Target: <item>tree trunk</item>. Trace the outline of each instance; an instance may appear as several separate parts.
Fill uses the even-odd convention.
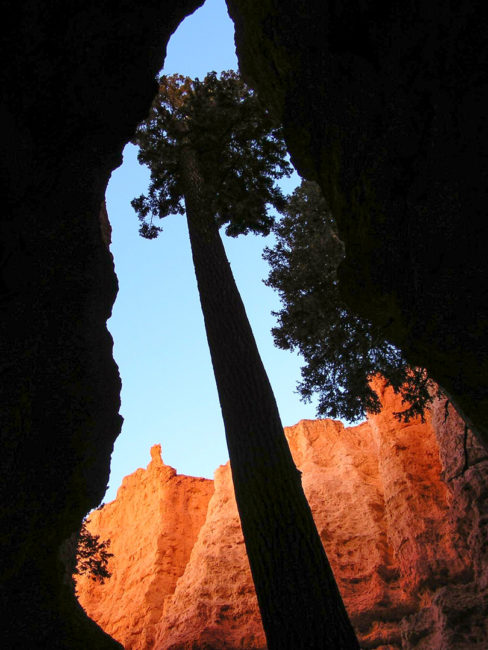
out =
[[[222,411],[237,503],[247,551],[268,644],[270,650],[298,649],[337,650],[354,650],[359,646],[342,601],[301,485],[301,476],[294,464],[284,433],[274,396],[257,348],[213,215],[209,214],[196,154],[188,145],[182,153],[182,173],[185,185],[185,199],[192,252],[209,347]]]

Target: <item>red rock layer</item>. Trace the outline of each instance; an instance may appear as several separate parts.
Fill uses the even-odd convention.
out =
[[[255,593],[244,544],[233,488],[230,466],[226,464],[215,471],[215,492],[210,501],[207,519],[199,535],[184,574],[177,584],[174,595],[168,599],[165,616],[161,621],[155,648],[175,649],[184,648],[208,648],[214,650],[222,648],[265,648],[266,644]]]
[[[285,430],[295,462],[302,472],[304,488],[338,584],[363,648],[434,650],[486,649],[488,634],[485,621],[487,617],[488,535],[487,460],[455,415],[438,402],[426,422],[399,423],[392,415],[403,407],[393,393],[378,383],[384,406],[383,411],[357,427],[345,428],[341,423],[328,420],[304,421]],[[105,586],[90,585],[90,601],[82,594],[81,602],[91,616],[128,648],[164,650],[258,648],[266,647],[234,498],[229,465],[218,468],[215,477],[215,490],[208,507],[208,514],[195,543],[187,541],[181,528],[173,536],[173,544],[191,550],[191,557],[174,572],[171,557],[151,554],[129,536],[118,558],[119,570]],[[159,479],[151,468],[154,458],[146,473],[142,470],[125,479],[116,501],[100,510],[100,517],[124,497],[139,504],[134,519],[146,519],[152,503],[150,481]],[[130,574],[155,576],[153,591],[134,587],[129,610],[120,602],[116,614],[117,584],[130,582]],[[146,501],[130,495],[129,479],[146,476]],[[169,531],[152,528],[161,547],[167,548]],[[104,530],[93,516],[92,531],[104,535]],[[174,470],[163,467],[161,477]],[[121,534],[112,527],[112,539]],[[133,489],[140,489],[135,479]]]
[[[465,571],[457,576],[450,575],[424,598],[422,609],[403,624],[404,647],[422,650],[438,649],[473,650],[486,650],[488,646],[488,456],[485,448],[481,446],[449,403],[444,399],[435,401],[432,411],[432,423],[438,440],[442,469],[442,481],[447,486],[449,507],[445,515],[453,532],[452,549],[465,564]]]
[[[111,539],[110,553],[114,553],[109,565],[112,576],[105,584],[95,583],[84,576],[77,578],[77,593],[81,605],[100,626],[128,649],[153,648],[155,629],[159,626],[163,613],[165,596],[173,593],[177,581],[184,571],[194,544],[206,517],[208,503],[213,492],[213,482],[207,479],[176,475],[176,471],[162,462],[160,444],[151,448],[152,459],[147,468],[125,477],[114,501],[91,513],[89,529],[103,539]]]

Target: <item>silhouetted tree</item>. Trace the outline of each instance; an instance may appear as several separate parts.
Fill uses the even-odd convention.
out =
[[[300,474],[294,464],[285,438],[276,403],[219,235],[219,227],[225,225],[227,234],[234,236],[246,232],[268,233],[273,220],[267,213],[267,205],[283,208],[284,200],[274,181],[289,172],[284,144],[267,111],[235,73],[227,72],[218,77],[212,72],[202,81],[177,76],[161,78],[159,94],[146,121],[139,127],[134,140],[140,147],[139,161],[151,169],[149,193],[132,202],[141,220],[141,234],[150,239],[159,233],[153,219],[186,211],[193,258],[208,341],[222,410],[236,496],[247,551],[269,648],[353,649],[358,647],[302,488]]]
[[[100,535],[94,535],[88,530],[87,526],[88,520],[84,520],[79,535],[76,553],[76,565],[74,571],[74,575],[86,575],[92,580],[103,584],[111,575],[107,568],[109,559],[113,554],[107,551],[112,541],[109,539],[100,542]]]
[[[369,378],[379,372],[402,398],[407,407],[396,416],[407,421],[417,415],[423,416],[426,407],[432,400],[433,386],[424,369],[409,367],[401,351],[387,341],[379,328],[352,313],[341,298],[337,278],[337,269],[344,256],[344,247],[337,234],[335,223],[317,183],[305,181],[290,196],[283,212],[284,216],[273,228],[278,242],[274,247],[265,249],[264,256],[272,268],[266,283],[278,291],[284,307],[274,314],[278,317],[278,326],[272,330],[277,346],[283,349],[298,350],[305,360],[299,391],[306,401],[316,394],[319,398],[317,411],[319,416],[342,417],[352,421],[364,417],[366,412],[378,413],[381,407],[378,395],[369,384]]]

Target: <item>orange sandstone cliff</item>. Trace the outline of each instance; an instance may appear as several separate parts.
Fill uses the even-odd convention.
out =
[[[124,478],[115,500],[90,514],[89,530],[104,539],[111,539],[110,551],[113,555],[109,567],[112,577],[102,585],[82,576],[77,578],[77,593],[81,604],[88,613],[102,628],[128,648],[154,648],[154,638],[163,614],[165,596],[172,594],[179,577],[183,574],[199,532],[205,521],[209,500],[214,490],[212,480],[177,475],[176,470],[162,463],[160,444],[151,448],[151,461],[146,470],[140,469]]]
[[[438,399],[425,422],[398,423],[393,414],[403,407],[392,392],[380,388],[384,409],[359,426],[347,428],[332,420],[303,421],[285,431],[328,556],[349,613],[363,648],[434,650],[486,649],[488,645],[488,458],[450,406]],[[128,649],[155,650],[266,648],[265,639],[243,542],[228,463],[215,472],[215,482],[179,475],[161,462],[160,447],[155,446],[149,466],[125,478],[115,501],[91,514],[90,531],[112,540],[111,578],[104,586],[79,578],[77,586],[79,599],[88,614]]]

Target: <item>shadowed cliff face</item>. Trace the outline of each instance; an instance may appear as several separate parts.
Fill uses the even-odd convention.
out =
[[[99,216],[109,172],[121,163],[121,150],[146,112],[156,88],[154,77],[162,63],[166,41],[181,19],[201,3],[194,1],[97,2],[48,3],[31,1],[13,4],[2,19],[2,96],[0,111],[3,129],[0,169],[3,183],[0,229],[0,428],[2,436],[0,514],[0,608],[4,614],[0,642],[4,648],[100,648],[119,647],[87,620],[63,581],[63,567],[57,555],[62,541],[78,529],[83,515],[100,501],[105,491],[113,442],[120,429],[118,372],[112,357],[112,340],[105,327],[117,290],[112,258],[102,238]]]
[[[472,0],[456,4],[441,2],[355,2],[275,0],[228,0],[231,15],[236,22],[239,63],[249,81],[264,94],[284,123],[293,162],[302,174],[319,182],[337,220],[347,256],[340,270],[341,290],[349,306],[384,329],[385,336],[403,349],[412,365],[426,366],[488,443],[488,302],[486,290],[488,263],[486,252],[487,228],[487,130],[485,117],[488,107],[486,21],[483,2]]]

